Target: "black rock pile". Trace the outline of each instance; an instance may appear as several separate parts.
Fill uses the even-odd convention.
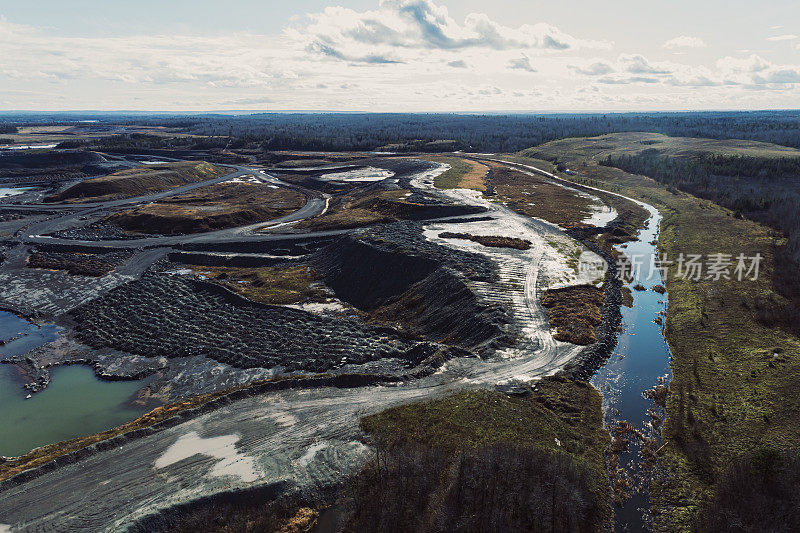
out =
[[[104,297],[75,310],[70,314],[76,323],[76,332],[81,341],[95,348],[111,347],[126,352],[151,357],[176,357],[201,355],[241,368],[282,366],[287,371],[324,372],[346,364],[359,364],[390,357],[403,359],[412,367],[436,351],[435,345],[410,341],[399,336],[392,329],[371,327],[356,319],[341,319],[315,315],[295,309],[237,301],[234,295],[227,296],[212,286],[178,276],[147,274],[140,280],[114,290]]]

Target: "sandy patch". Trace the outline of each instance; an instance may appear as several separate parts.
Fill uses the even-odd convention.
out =
[[[360,182],[381,181],[391,177],[395,174],[391,171],[370,167],[360,169],[324,174],[319,178],[326,181],[351,182]]]
[[[259,478],[254,458],[239,453],[235,445],[241,438],[236,434],[207,438],[201,438],[197,432],[193,431],[182,436],[155,461],[154,465],[155,469],[162,469],[181,461],[198,455],[202,455],[219,459],[208,474],[211,477],[235,476],[245,482],[253,482]]]
[[[297,461],[300,465],[306,466],[311,463],[314,459],[318,452],[328,447],[328,444],[324,442],[319,442],[321,443],[316,443],[310,446],[303,455]]]

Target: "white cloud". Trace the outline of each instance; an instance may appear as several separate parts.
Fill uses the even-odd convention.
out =
[[[639,75],[643,74],[654,75],[662,75],[672,73],[669,68],[662,66],[656,66],[652,64],[640,54],[629,55],[623,54],[618,58],[618,62],[622,65],[625,71],[630,73]]]
[[[794,40],[798,38],[798,36],[794,34],[785,34],[783,35],[774,36],[766,38],[769,41],[785,41]]]
[[[559,51],[587,48],[610,49],[610,42],[579,39],[565,33],[553,26],[545,23],[525,24],[518,27],[504,26],[484,14],[474,13],[467,15],[463,23],[459,23],[450,16],[447,8],[428,0],[383,0],[377,10],[359,11],[343,7],[328,7],[321,12],[308,14],[301,22],[285,31],[291,38],[306,42],[308,49],[329,58],[356,61],[366,58],[386,58],[393,61],[418,59],[420,52],[465,50],[475,48],[498,51],[517,50]]]
[[[703,48],[707,46],[705,42],[700,38],[683,35],[681,35],[665,42],[662,47],[667,49],[688,48]]]
[[[601,60],[602,61],[596,61],[589,64],[582,65],[569,65],[568,68],[574,72],[582,75],[589,76],[607,75],[615,71],[615,67],[609,63]]]
[[[62,36],[48,29],[22,25],[0,18],[0,108],[169,109],[298,109],[407,111],[529,109],[533,100],[540,109],[618,109],[653,106],[685,108],[752,105],[765,108],[775,101],[788,108],[800,99],[800,64],[773,63],[767,53],[742,55],[731,49],[730,56],[702,65],[653,47],[608,53],[609,43],[573,37],[547,24],[502,25],[485,15],[472,14],[456,21],[444,7],[426,0],[391,0],[379,4],[372,12],[333,7],[295,20],[281,35],[251,33],[162,35],[134,34],[121,37]],[[655,60],[669,55],[670,61]]]
[[[531,65],[530,58],[526,55],[523,54],[522,57],[510,60],[507,66],[511,69],[522,70],[530,72],[536,72],[536,69]]]

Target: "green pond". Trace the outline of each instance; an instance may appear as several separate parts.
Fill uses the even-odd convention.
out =
[[[51,383],[47,388],[28,399],[17,367],[7,364],[0,364],[0,451],[0,456],[15,456],[23,454],[36,447],[103,431],[125,423],[143,414],[148,409],[129,405],[129,401],[134,393],[144,385],[145,381],[104,381],[97,378],[91,368],[81,365],[58,367],[51,369]],[[26,351],[51,340],[55,336],[51,326],[39,328],[9,313],[0,312],[0,339],[7,339],[23,335],[20,339],[0,348],[0,359],[22,350]]]

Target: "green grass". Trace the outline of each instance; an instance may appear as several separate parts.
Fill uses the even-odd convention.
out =
[[[623,134],[557,141],[523,152],[534,156],[559,161],[606,188],[651,204],[664,215],[658,249],[673,259],[680,254],[743,253],[750,256],[760,252],[765,258],[758,282],[704,280],[699,283],[677,278],[673,270],[665,285],[670,293],[665,332],[673,354],[671,391],[667,404],[667,417],[663,432],[666,444],[658,463],[667,475],[651,488],[657,527],[670,531],[689,531],[703,501],[712,495],[717,479],[732,460],[766,446],[788,449],[800,447],[800,399],[796,393],[800,375],[800,339],[780,329],[766,327],[758,323],[751,303],[757,297],[783,299],[774,293],[771,282],[774,240],[771,231],[758,223],[734,218],[729,210],[684,193],[672,192],[649,178],[628,174],[618,169],[599,166],[596,161],[624,143],[642,141],[644,134]],[[687,142],[662,138],[671,150],[692,145],[736,152],[752,150],[777,154],[791,150],[747,141],[707,141]],[[776,359],[773,355],[776,348],[783,351]]]
[[[419,444],[455,452],[461,449],[501,443],[542,448],[557,453],[566,453],[581,467],[591,472],[595,490],[605,501],[610,502],[610,486],[605,470],[605,450],[610,441],[609,435],[603,427],[602,398],[599,392],[587,383],[558,377],[541,379],[532,394],[526,397],[511,397],[495,391],[473,390],[458,393],[438,399],[396,407],[362,419],[361,427],[384,445]]]

